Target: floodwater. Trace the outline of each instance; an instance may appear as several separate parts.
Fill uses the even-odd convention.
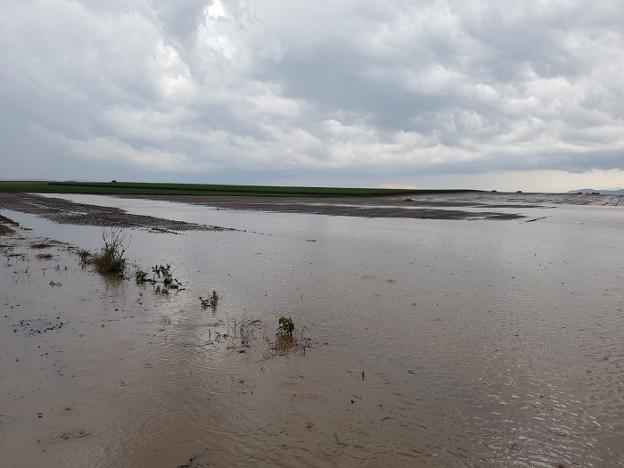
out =
[[[505,221],[467,221],[360,218],[222,210],[186,204],[93,196],[62,196],[74,201],[120,207],[132,213],[235,228],[245,231],[162,234],[136,230],[126,231],[129,259],[145,269],[157,263],[169,263],[186,290],[164,296],[131,281],[111,281],[79,266],[77,257],[60,244],[43,251],[30,249],[29,242],[46,237],[91,250],[100,248],[102,228],[56,224],[34,216],[5,210],[0,213],[34,230],[17,232],[27,239],[0,238],[0,243],[16,243],[10,251],[25,256],[2,256],[0,274],[0,466],[9,467],[346,466],[624,466],[624,211],[621,207],[579,206],[517,209],[528,218]],[[289,315],[310,340],[308,349],[281,356],[269,352],[279,316]],[[260,320],[247,349],[234,337],[216,340],[217,333],[231,333],[240,320]],[[202,310],[198,299],[215,289],[222,297],[217,311]],[[53,254],[53,259],[35,259],[41,251]]]

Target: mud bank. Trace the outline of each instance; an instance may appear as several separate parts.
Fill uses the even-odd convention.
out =
[[[204,196],[162,196],[158,195],[142,196],[125,196],[121,198],[138,198],[179,202],[227,209],[261,211],[284,213],[297,213],[372,218],[398,218],[456,220],[475,220],[479,219],[496,220],[508,220],[522,218],[522,214],[501,212],[475,210],[469,211],[458,209],[443,209],[439,207],[463,206],[444,202],[424,201],[417,201],[413,198],[395,197],[320,198],[276,197],[258,197],[236,196],[232,197]],[[464,206],[473,206],[468,203]],[[513,209],[517,206],[508,206]]]
[[[17,225],[16,224],[16,223],[8,218],[5,217],[0,215],[0,236],[4,235],[11,234],[14,232],[13,226]]]
[[[203,225],[147,216],[129,214],[119,208],[105,207],[93,205],[76,203],[67,200],[30,194],[18,193],[14,194],[2,193],[0,197],[0,208],[38,215],[58,223],[93,226],[148,229],[155,232],[198,231],[225,231],[234,229],[220,226]]]
[[[518,209],[550,208],[566,205],[619,206],[624,196],[596,195],[521,193],[468,192],[461,193],[383,197],[304,197],[257,197],[237,196],[231,197],[209,196],[171,196],[161,195],[139,196],[120,196],[124,198],[138,198],[187,203],[229,209],[263,211],[285,213],[300,213],[377,218],[404,218],[427,219],[466,220],[486,219],[491,220],[511,220],[525,217]],[[504,212],[500,209],[513,209],[515,212]]]

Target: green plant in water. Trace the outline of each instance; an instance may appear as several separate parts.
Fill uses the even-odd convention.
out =
[[[276,333],[277,339],[271,345],[271,350],[274,355],[285,355],[297,350],[300,350],[304,356],[306,351],[310,344],[310,339],[303,335],[305,329],[300,329],[297,336],[295,336],[295,325],[293,320],[289,317],[280,317],[278,321],[278,328]]]
[[[212,293],[209,298],[199,297],[202,309],[206,310],[204,309],[210,308],[215,312],[217,308],[218,304],[220,298],[218,294],[214,289]]]
[[[176,289],[180,288],[182,285],[180,281],[172,276],[171,270],[171,266],[168,264],[164,265],[156,265],[152,268],[154,283],[161,280],[163,285],[165,288]]]
[[[218,294],[214,289],[211,294],[209,304],[213,311],[216,310],[220,298]]]
[[[135,273],[135,279],[137,284],[141,284],[145,283],[148,279],[147,277],[147,273],[141,270],[137,270]]]
[[[293,320],[289,317],[280,317],[278,321],[277,336],[288,336],[292,338],[295,327]]]
[[[171,270],[171,266],[169,264],[163,265],[158,264],[151,268],[152,275],[149,277],[147,272],[140,269],[135,270],[135,279],[137,284],[151,283],[154,287],[154,292],[158,294],[168,294],[170,289],[178,291],[183,290],[182,284],[178,279],[173,277]]]

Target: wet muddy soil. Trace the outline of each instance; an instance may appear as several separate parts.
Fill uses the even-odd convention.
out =
[[[624,196],[599,195],[523,193],[463,192],[459,193],[416,195],[397,197],[345,197],[341,198],[299,197],[246,197],[160,196],[133,196],[127,198],[139,198],[187,203],[228,209],[253,210],[286,213],[301,213],[343,216],[395,218],[436,219],[461,220],[470,219],[508,220],[522,218],[523,214],[517,210],[525,208],[545,208],[562,205],[618,206],[623,200]],[[501,209],[513,209],[512,213],[499,211]]]
[[[298,213],[373,218],[441,219],[448,220],[475,220],[479,219],[496,220],[508,220],[522,218],[521,214],[505,212],[457,209],[465,206],[476,207],[469,204],[429,201],[412,198],[381,197],[373,198],[307,198],[285,197],[242,197],[162,196],[131,197],[187,203],[228,209],[262,211],[282,213]],[[509,205],[510,208],[517,208],[517,205]],[[500,206],[491,206],[491,208],[500,208]],[[484,208],[483,204],[476,208]]]
[[[0,216],[0,236],[10,234],[14,232],[14,231],[13,227],[17,224],[11,220],[10,219],[3,216]]]
[[[218,226],[201,225],[147,216],[129,214],[118,208],[105,207],[76,203],[59,198],[45,197],[33,194],[8,194],[2,193],[0,197],[0,209],[7,209],[41,216],[59,223],[82,225],[128,228],[142,228],[154,231],[170,232],[194,230],[211,231],[220,231],[229,230],[229,228]]]

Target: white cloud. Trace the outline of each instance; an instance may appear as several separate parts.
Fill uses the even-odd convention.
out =
[[[100,137],[86,140],[68,139],[63,139],[62,142],[68,150],[86,158],[92,158],[106,161],[128,163],[135,164],[142,167],[156,168],[165,171],[183,171],[186,164],[188,164],[188,157],[182,154],[171,153],[148,147],[137,148],[124,143],[112,138],[103,138]]]
[[[621,86],[624,10],[608,0],[596,0],[589,9],[579,0],[514,3],[483,0],[479,2],[378,0],[371,1],[215,0],[135,0],[131,1],[5,0],[0,7],[0,129],[0,158],[9,160],[19,150],[22,161],[54,159],[67,150],[76,160],[84,177],[96,178],[101,167],[147,170],[157,178],[174,171],[178,177],[197,178],[220,169],[220,176],[272,170],[301,181],[309,173],[349,174],[366,182],[383,170],[388,177],[493,173],[503,171],[566,171],[593,177],[624,169],[624,91]],[[29,177],[26,162],[6,177]],[[49,177],[63,177],[61,164],[57,171]],[[553,178],[543,179],[545,190]]]

